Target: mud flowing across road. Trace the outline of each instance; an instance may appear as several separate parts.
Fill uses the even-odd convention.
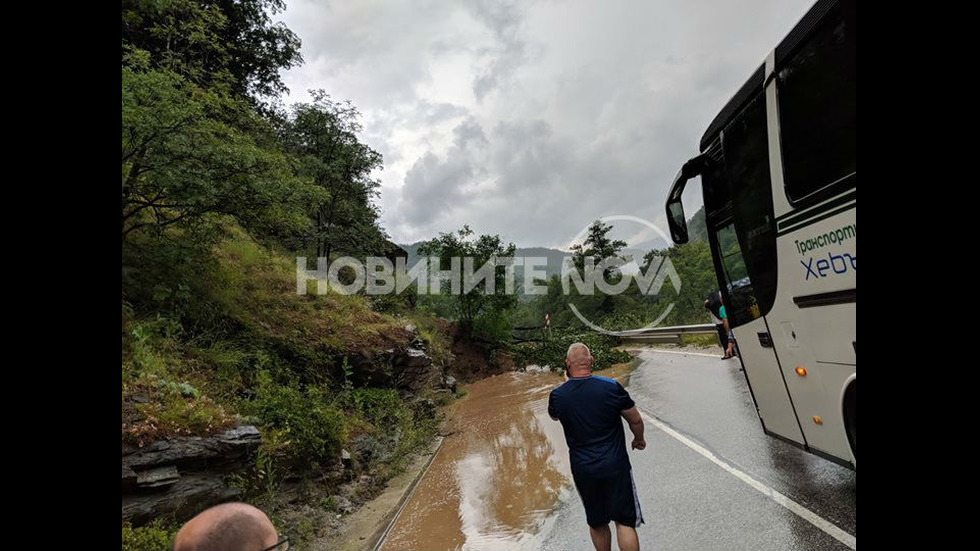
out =
[[[425,550],[538,549],[554,523],[554,513],[564,492],[574,492],[568,461],[568,453],[560,425],[546,415],[549,391],[564,381],[560,373],[530,371],[501,374],[467,386],[467,396],[451,406],[448,429],[450,433],[381,546],[382,551]],[[626,364],[599,372],[604,376],[624,380],[629,370]]]

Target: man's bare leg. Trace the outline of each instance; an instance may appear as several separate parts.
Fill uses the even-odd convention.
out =
[[[609,526],[607,525],[598,528],[594,528],[590,526],[590,534],[596,551],[611,551],[611,532]]]
[[[634,527],[617,523],[616,522],[617,540],[617,544],[620,551],[639,551],[639,544],[637,532]]]

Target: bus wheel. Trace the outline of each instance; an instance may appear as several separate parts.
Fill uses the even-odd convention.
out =
[[[845,428],[852,453],[856,461],[856,380],[850,384],[844,395],[843,412]]]

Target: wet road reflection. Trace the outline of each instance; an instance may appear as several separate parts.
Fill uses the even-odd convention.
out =
[[[635,350],[642,364],[631,374],[628,389],[640,408],[674,431],[700,445],[720,460],[813,513],[810,521],[664,431],[648,425],[646,433],[647,450],[630,454],[639,498],[647,523],[638,530],[641,549],[683,551],[750,549],[773,551],[850,549],[850,545],[827,529],[827,523],[855,537],[856,533],[856,473],[764,434],[747,384],[738,364],[705,354],[643,348]],[[591,549],[583,508],[575,495],[558,509],[554,526],[542,544],[541,549]]]
[[[835,536],[829,524],[852,536],[856,536],[856,473],[764,434],[745,379],[737,364],[720,360],[717,356],[641,348],[636,351],[640,363],[634,372],[624,365],[600,373],[621,380],[641,408],[667,426],[709,450],[723,462],[795,502],[800,509],[792,510],[669,434],[650,425],[646,431],[647,450],[630,452],[639,497],[648,523],[638,530],[643,550],[755,549],[776,551],[850,548],[855,540]],[[546,413],[548,392],[564,380],[560,374],[535,372],[503,374],[466,387],[468,395],[450,406],[450,434],[380,548],[387,551],[434,550],[592,549],[582,505],[572,485],[566,447],[560,424],[551,420]],[[798,514],[803,507],[812,513],[808,518]]]
[[[549,391],[564,381],[561,375],[548,372],[504,373],[467,386],[467,396],[451,406],[447,437],[429,469],[381,546],[386,551],[417,549],[433,550],[538,549],[551,524],[562,493],[573,491],[566,447],[560,424],[551,420],[546,413]],[[628,370],[625,365],[602,371],[603,376],[624,377]]]

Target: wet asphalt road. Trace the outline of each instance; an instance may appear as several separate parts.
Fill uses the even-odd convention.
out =
[[[856,536],[856,473],[764,434],[737,359],[724,361],[717,357],[641,349],[642,364],[632,374],[627,387],[640,409],[704,448],[729,465],[782,494],[852,536]],[[645,524],[638,529],[642,550],[815,550],[848,549],[848,546],[740,479],[645,419],[647,449],[630,453]],[[593,550],[581,501],[576,492],[564,492],[555,521],[542,548]]]

